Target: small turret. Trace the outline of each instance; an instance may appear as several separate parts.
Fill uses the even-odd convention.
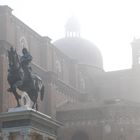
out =
[[[65,26],[65,29],[66,37],[80,37],[80,25],[78,21],[75,17],[70,17],[72,18],[69,18]]]
[[[140,65],[140,39],[133,39],[135,40],[131,43],[132,49],[132,67],[140,66],[139,63]]]

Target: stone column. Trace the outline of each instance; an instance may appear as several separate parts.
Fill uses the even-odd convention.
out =
[[[22,139],[25,140],[32,140],[30,129],[26,128],[20,131],[20,136],[22,136]],[[18,136],[16,140],[20,140],[18,138]]]
[[[51,82],[52,83],[48,83],[47,88],[47,96],[48,100],[47,100],[48,114],[49,115],[54,119],[56,116],[56,105],[54,100],[57,98],[55,97],[56,89],[55,84]]]
[[[23,138],[23,140],[32,140],[30,135],[26,135],[26,133]]]
[[[14,135],[14,140],[23,140],[23,136],[19,134],[15,135],[17,134]]]
[[[8,132],[4,132],[3,130],[2,135],[3,140],[9,140],[10,133]]]
[[[48,140],[48,136],[44,135],[43,136],[43,140]]]

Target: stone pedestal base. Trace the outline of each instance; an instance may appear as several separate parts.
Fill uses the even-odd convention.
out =
[[[61,124],[57,121],[50,118],[50,117],[39,112],[34,110],[21,110],[19,111],[15,111],[3,113],[0,114],[0,119],[2,123],[2,131],[0,135],[1,136],[3,140],[56,140],[57,133],[57,129]]]

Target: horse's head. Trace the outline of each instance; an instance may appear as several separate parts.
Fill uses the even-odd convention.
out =
[[[8,49],[8,53],[9,67],[11,68],[18,69],[20,65],[19,63],[19,59],[18,55],[16,51],[12,46],[9,51]]]

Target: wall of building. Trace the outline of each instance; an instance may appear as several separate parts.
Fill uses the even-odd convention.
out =
[[[0,14],[1,18],[0,23],[0,41],[2,41],[7,44],[9,45],[7,46],[9,47],[1,46],[8,50],[11,46],[15,47],[19,55],[21,55],[22,48],[24,47],[28,48],[28,49],[33,57],[32,65],[33,69],[33,72],[37,73],[42,79],[43,79],[44,83],[48,89],[44,90],[49,93],[48,94],[45,98],[43,105],[41,105],[41,111],[45,113],[47,112],[47,113],[55,115],[55,107],[60,105],[60,100],[62,97],[67,101],[71,100],[69,101],[77,100],[77,97],[74,97],[77,92],[73,87],[76,87],[76,69],[75,63],[66,56],[52,45],[51,43],[51,39],[47,37],[43,37],[41,36],[21,21],[13,15],[12,14],[12,9],[7,6],[0,6]],[[1,64],[5,63],[4,67],[6,68],[1,67],[2,71],[1,72],[2,79],[4,77],[5,81],[7,82],[6,78],[7,78],[8,63],[7,58],[3,61],[3,54],[2,52]],[[56,84],[56,82],[53,83],[55,84],[53,84],[49,81],[47,76],[49,72],[50,72],[54,73],[55,77],[55,81],[61,84]],[[9,103],[5,108],[11,107],[15,106],[15,102],[13,103]],[[2,87],[1,91],[6,89],[8,88]],[[12,94],[12,100],[9,100],[11,101],[15,100],[14,99]],[[2,80],[2,82],[1,86],[3,85],[4,80]],[[8,98],[2,97],[6,100]],[[5,74],[2,73],[5,71]],[[61,93],[59,94],[56,93]]]
[[[77,140],[72,137],[81,131],[84,134],[79,134],[79,139],[81,135],[85,134],[87,135],[89,140],[119,140],[117,139],[124,140],[136,140],[139,138],[140,132],[139,134],[140,120],[139,118],[140,114],[140,108],[139,104],[135,104],[134,102],[118,102],[120,103],[103,104],[96,107],[93,107],[80,110],[73,110],[69,111],[65,110],[58,112],[58,119],[62,121],[64,125],[59,129],[59,132],[58,139]]]
[[[26,25],[12,14],[12,10],[7,6],[1,6],[0,9],[1,20],[0,25],[0,40],[4,40],[10,44],[11,46],[15,47],[19,54],[21,54],[21,51],[23,47],[26,47],[30,51],[33,56],[33,62],[41,67],[42,67],[45,69],[47,69],[47,48],[52,46],[48,37],[43,37],[41,36]]]
[[[111,72],[107,72],[100,75],[97,75],[93,80],[95,88],[95,91],[97,91],[96,95],[97,94],[98,94],[101,100],[115,99],[115,98],[128,100],[138,102],[140,101],[140,88],[139,84],[140,78],[140,70],[138,67],[137,69],[133,69],[123,70]],[[94,93],[94,88],[93,91]]]
[[[58,74],[58,77],[64,81],[69,84],[73,84],[73,86],[75,86],[73,81],[75,81],[71,79],[71,76],[69,76],[73,67],[72,62],[70,59],[57,49],[51,44],[51,39],[48,37],[43,37],[37,33],[21,21],[13,15],[12,16],[12,11],[9,7],[5,6],[0,8],[1,10],[1,15],[2,19],[0,25],[1,32],[0,33],[0,39],[3,40],[7,41],[10,45],[15,47],[18,52],[18,54],[22,54],[21,52],[23,47],[29,48],[28,49],[33,57],[33,63],[44,69],[48,71],[52,71]],[[75,73],[75,71],[72,72]]]

